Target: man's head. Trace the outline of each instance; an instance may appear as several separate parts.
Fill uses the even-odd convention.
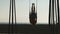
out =
[[[33,2],[32,5],[35,5]]]

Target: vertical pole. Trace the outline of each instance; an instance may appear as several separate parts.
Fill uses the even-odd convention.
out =
[[[51,12],[51,0],[49,2],[49,24],[50,26],[50,22]]]
[[[16,11],[15,0],[14,0],[14,4],[15,14],[15,25],[16,23]]]
[[[50,16],[51,18],[51,0],[49,0],[49,30],[50,28],[51,20]]]
[[[59,0],[57,0],[57,6],[58,18],[57,17],[58,21],[58,24],[56,28],[57,28],[56,31],[57,34],[58,34],[59,26],[59,18],[60,20],[59,15]]]
[[[12,34],[13,34],[13,0],[12,1]]]
[[[54,34],[54,0],[52,0],[52,7],[53,19],[53,34]]]
[[[57,0],[57,4],[58,14],[58,25],[59,23],[59,0]]]
[[[54,23],[54,0],[52,0],[52,6],[53,18],[53,25]]]
[[[9,13],[9,25],[8,34],[10,34],[10,26],[11,14],[11,2],[12,4],[11,0],[10,1],[10,6],[9,10],[10,8]]]
[[[15,0],[14,1],[14,9],[15,21],[15,34],[16,32],[16,28],[17,30],[16,25],[16,11]]]
[[[56,21],[56,25],[57,23],[57,12],[56,9],[57,11],[56,6],[56,0],[55,1],[55,9]]]

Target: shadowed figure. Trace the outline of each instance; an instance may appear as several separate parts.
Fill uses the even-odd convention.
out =
[[[31,13],[29,15],[29,19],[31,24],[34,25],[36,24],[37,20],[37,13],[35,13],[35,5],[36,4],[32,3]]]

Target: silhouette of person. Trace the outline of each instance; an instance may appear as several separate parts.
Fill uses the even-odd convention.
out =
[[[37,20],[37,16],[35,12],[35,4],[33,2],[32,5],[31,12],[29,16],[31,17],[29,17],[30,19],[30,24],[31,22],[34,26],[35,25]]]
[[[29,17],[33,19],[34,17],[34,19],[38,17],[35,16],[37,16],[35,12],[35,5],[36,4],[32,3],[32,8],[31,9],[32,11],[30,15],[32,17]]]

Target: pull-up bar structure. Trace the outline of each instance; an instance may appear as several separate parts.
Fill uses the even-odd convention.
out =
[[[55,25],[53,24],[59,24],[59,0],[49,0],[49,25],[51,24]],[[15,27],[16,25],[16,9],[15,4],[15,0],[10,0],[10,4],[9,15],[9,31],[8,29],[9,34],[12,32],[12,34],[13,34],[13,25],[15,20]],[[37,11],[37,0],[36,1],[36,13]],[[29,10],[30,12],[30,7],[31,7],[29,4]],[[12,23],[10,22],[12,21]],[[14,19],[14,17],[15,17],[15,18]],[[12,20],[11,19],[12,17]],[[11,28],[11,26],[12,26],[12,27]]]
[[[57,28],[59,26],[59,0],[49,0],[49,28],[51,26],[52,29],[51,30],[52,30],[53,34],[54,34],[55,30],[56,30],[56,34],[58,32],[58,28]],[[51,24],[52,24],[52,25]],[[58,25],[58,26],[57,26]],[[57,27],[56,26],[57,26]],[[56,28],[57,28],[57,29]]]
[[[59,24],[59,0],[50,0],[49,3],[49,24]]]

